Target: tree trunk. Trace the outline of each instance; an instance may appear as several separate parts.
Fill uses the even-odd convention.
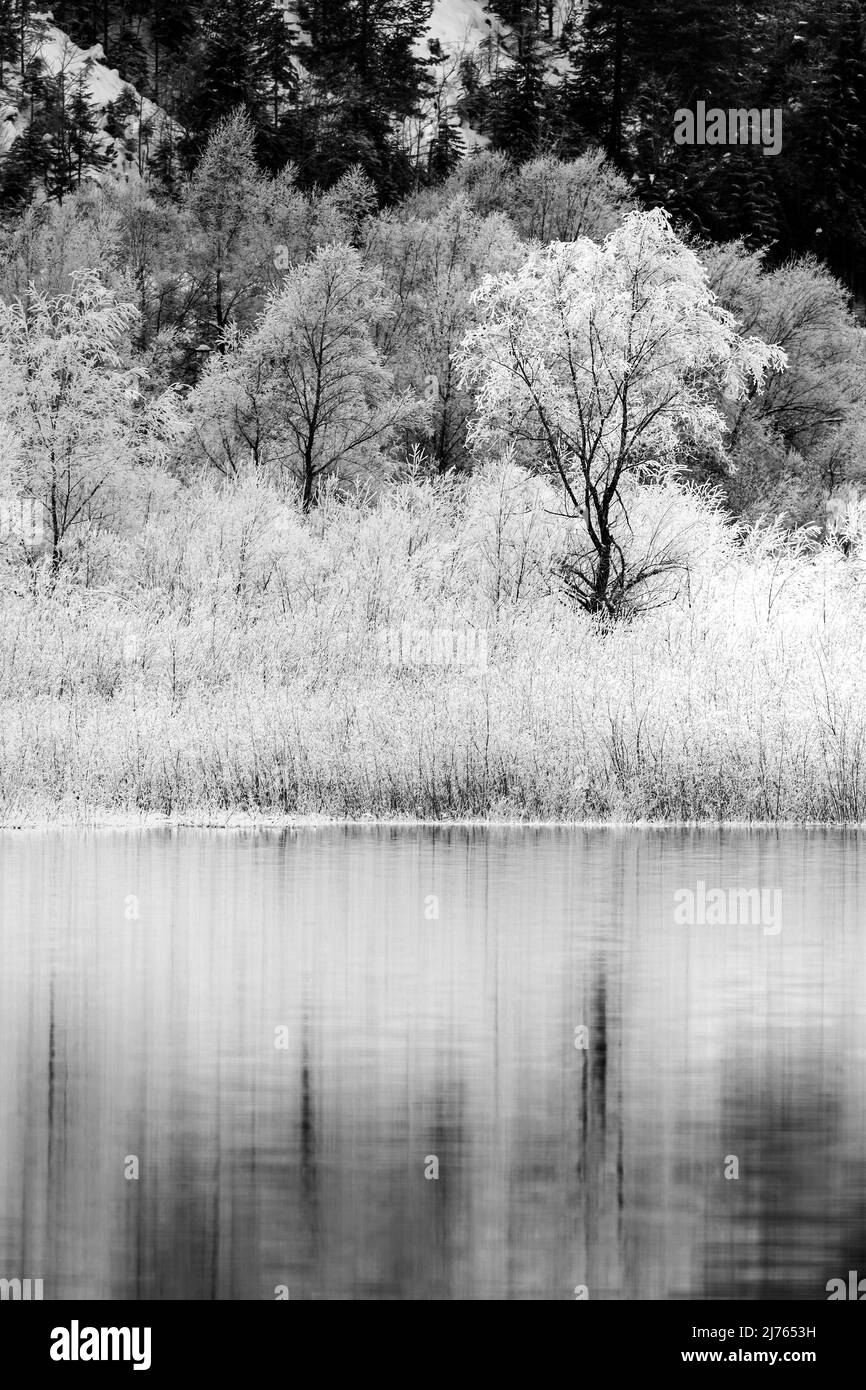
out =
[[[312,441],[310,441],[305,449],[302,501],[302,510],[305,514],[311,510],[313,503],[313,488],[315,475],[312,460]]]
[[[610,580],[611,564],[611,545],[609,541],[603,542],[598,554],[598,559],[595,572],[593,592],[588,611],[595,613],[606,612],[608,607],[607,598],[607,593]]]

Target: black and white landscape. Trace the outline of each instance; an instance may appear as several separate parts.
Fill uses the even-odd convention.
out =
[[[866,9],[863,0],[629,0],[177,0],[69,0],[52,8],[0,0],[0,1294],[4,1300],[851,1300],[866,1263]]]

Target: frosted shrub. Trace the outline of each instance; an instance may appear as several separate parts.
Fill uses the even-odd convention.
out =
[[[494,614],[498,614],[503,605],[530,607],[541,597],[550,595],[556,556],[566,542],[568,533],[567,520],[560,515],[560,498],[546,481],[535,476],[515,463],[508,452],[502,462],[489,463],[479,468],[467,488],[462,541],[468,553],[475,555],[475,585],[488,601]]]
[[[87,588],[63,572],[52,584],[2,590],[0,636],[0,814],[4,822],[144,812],[196,820],[278,815],[820,821],[866,818],[866,579],[860,559],[793,539],[777,523],[738,532],[724,523],[707,495],[668,476],[639,486],[627,503],[636,547],[655,537],[676,540],[690,568],[667,602],[612,628],[562,600],[551,568],[562,542],[557,489],[505,457],[460,482],[411,478],[386,488],[375,505],[325,489],[317,510],[305,515],[268,482],[252,475],[231,486],[208,479],[155,499],[144,526],[115,534],[98,585]],[[399,647],[383,645],[382,633],[399,633]]]

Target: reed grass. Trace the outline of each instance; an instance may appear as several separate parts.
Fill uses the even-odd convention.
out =
[[[45,576],[34,586],[7,560],[0,599],[0,822],[6,825],[154,815],[193,820],[222,815],[453,819],[852,822],[866,819],[866,684],[863,562],[826,548],[812,550],[768,526],[737,537],[706,496],[672,482],[642,489],[630,511],[634,541],[672,527],[688,564],[670,601],[608,629],[564,601],[552,577],[570,528],[544,486],[503,465],[463,483],[403,480],[373,499],[328,497],[308,518],[255,478],[222,490],[206,482],[173,493],[126,535],[96,536],[55,585]],[[382,659],[382,631],[403,628],[485,631],[488,666],[400,666]]]

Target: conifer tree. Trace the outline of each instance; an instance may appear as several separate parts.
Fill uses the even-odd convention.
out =
[[[530,159],[539,149],[545,130],[551,103],[545,76],[545,64],[539,48],[536,31],[531,23],[525,22],[517,33],[517,46],[513,61],[492,83],[488,113],[488,126],[494,147],[506,151],[519,162]]]
[[[193,65],[193,89],[180,114],[191,135],[192,152],[198,154],[204,138],[231,110],[244,109],[254,125],[265,162],[273,163],[273,147],[280,122],[283,89],[290,90],[295,79],[289,62],[293,35],[281,13],[275,10],[270,0],[211,0],[200,21],[200,43]]]
[[[14,70],[18,58],[19,46],[19,27],[14,0],[0,0],[0,89],[2,89],[6,78],[10,70]]]
[[[23,114],[25,122],[24,128],[0,162],[0,204],[16,207],[29,202],[38,187],[46,184],[51,160],[49,145],[50,125],[45,103],[46,74],[39,56],[33,56],[26,66],[23,81]]]
[[[394,137],[395,122],[417,113],[425,79],[426,62],[416,52],[417,41],[423,36],[432,6],[432,0],[301,0],[298,6],[299,21],[310,42],[299,54],[304,67],[310,72],[312,90],[303,95],[314,116],[318,181],[332,183],[354,164],[361,164],[385,197],[393,197],[408,187],[413,176],[408,159]]]
[[[79,187],[85,173],[103,168],[108,158],[104,151],[96,103],[91,99],[86,80],[86,70],[82,69],[72,84],[69,101],[68,136],[69,169],[73,187]]]
[[[436,183],[444,181],[456,168],[464,156],[465,150],[465,143],[459,127],[452,124],[447,111],[442,111],[437,121],[436,133],[431,143],[428,155],[428,176],[431,182]]]
[[[170,74],[176,60],[191,44],[193,36],[196,32],[196,20],[188,0],[150,0],[149,22],[152,45],[152,93],[154,101],[165,106],[167,68]]]
[[[836,0],[813,13],[806,31],[808,52],[800,99],[789,121],[785,151],[778,178],[780,195],[784,201],[792,230],[793,249],[800,251],[817,245],[837,272],[862,284],[866,273],[866,8],[861,0]]]

